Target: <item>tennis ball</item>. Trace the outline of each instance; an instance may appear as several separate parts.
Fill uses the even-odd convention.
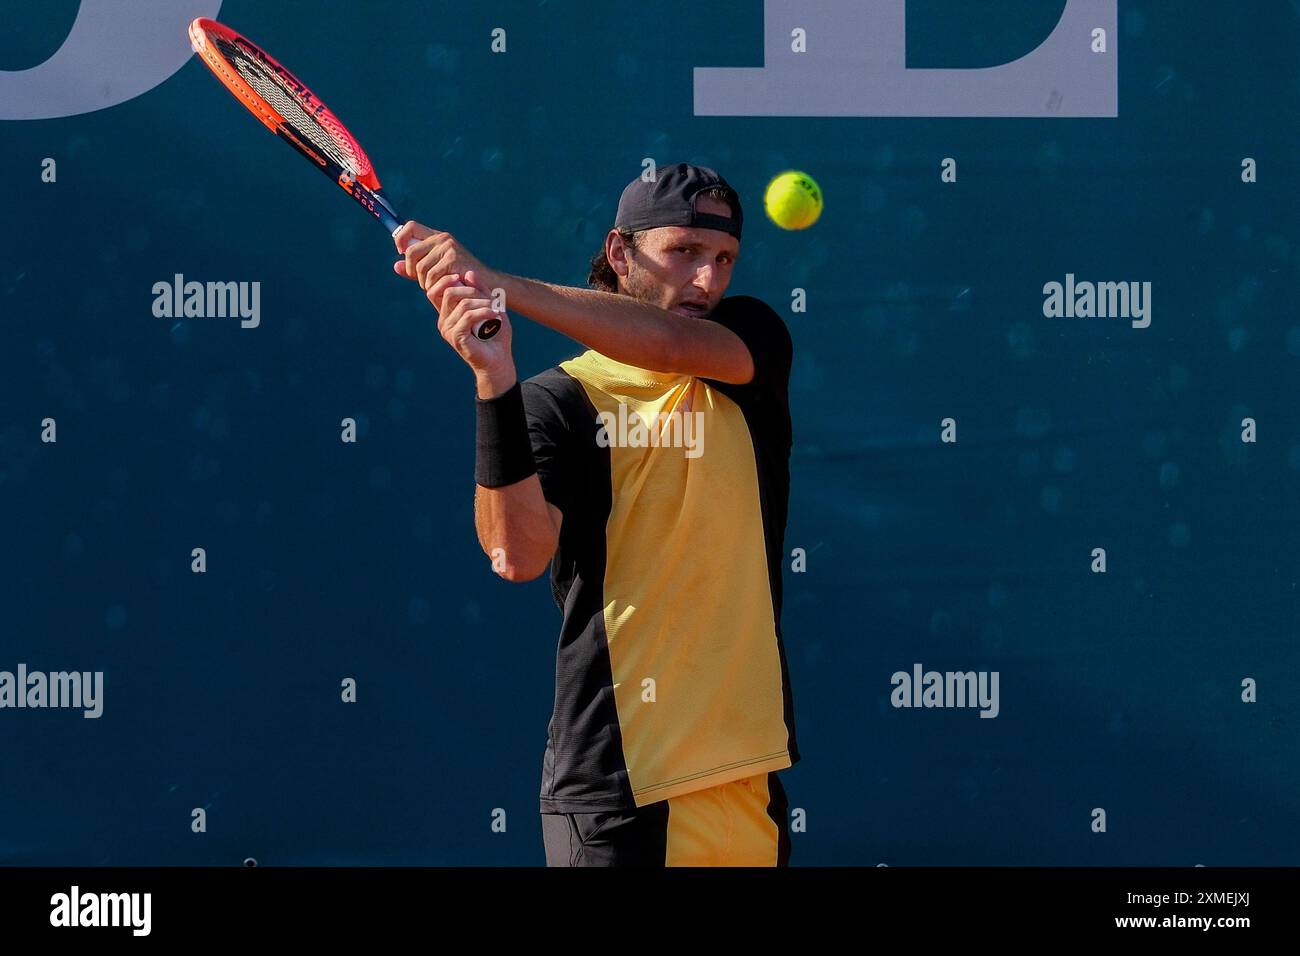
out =
[[[777,175],[768,185],[764,197],[764,203],[767,214],[779,227],[789,230],[799,230],[807,228],[815,223],[821,214],[823,203],[822,193],[816,182],[808,175],[799,171],[786,171]]]

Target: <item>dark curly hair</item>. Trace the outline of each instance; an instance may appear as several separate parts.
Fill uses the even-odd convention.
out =
[[[603,240],[601,247],[591,259],[587,283],[590,288],[611,293],[618,293],[618,277],[606,257]],[[714,186],[701,191],[698,196],[711,198],[727,203],[734,217],[735,209],[731,202],[729,193],[724,187]],[[618,232],[630,249],[636,251],[642,234],[619,228]]]

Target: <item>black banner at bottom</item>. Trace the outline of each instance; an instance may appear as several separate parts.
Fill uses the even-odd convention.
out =
[[[685,918],[762,934],[766,927],[820,932],[838,927],[928,941],[952,937],[976,940],[1110,935],[1149,941],[1187,939],[1195,935],[1226,943],[1281,932],[1298,871],[1292,868],[798,868],[779,870],[592,870],[400,868],[16,868],[0,869],[0,916],[6,941],[33,936],[72,936],[81,942],[133,937],[183,941],[251,943],[269,937],[291,936],[297,942],[385,939],[399,933],[466,928],[493,936],[513,930],[541,937],[582,938],[595,928],[639,936]]]

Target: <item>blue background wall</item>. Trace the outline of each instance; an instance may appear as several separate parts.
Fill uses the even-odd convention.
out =
[[[403,213],[451,230],[493,267],[577,285],[642,157],[713,164],[740,189],[751,219],[731,291],[761,296],[786,314],[797,346],[791,394],[796,436],[788,546],[808,549],[808,571],[787,574],[786,633],[804,761],[783,777],[809,828],[794,838],[794,864],[1296,864],[1297,858],[1300,413],[1297,200],[1300,4],[1277,1],[1220,14],[1157,1],[1120,4],[1120,118],[1108,120],[694,118],[692,67],[761,65],[762,3],[662,0],[645,8],[591,3],[365,3],[363,15],[318,17],[319,3],[226,0],[219,17],[285,60],[355,129]],[[537,802],[559,620],[544,580],[514,587],[493,577],[472,526],[473,385],[467,368],[437,337],[432,310],[391,268],[391,245],[378,227],[246,116],[197,61],[151,92],[101,113],[0,125],[7,206],[0,251],[0,669],[104,670],[105,713],[94,721],[70,711],[0,710],[0,864],[27,864],[542,864]],[[910,2],[907,49],[911,66],[986,66],[1017,58],[1050,33],[1064,2]],[[912,666],[1000,671],[1002,714],[891,708],[889,675]],[[1042,317],[1042,285],[1066,276],[1153,282],[1153,324]],[[262,324],[154,318],[151,287],[179,272],[191,279],[262,282]],[[77,10],[73,0],[54,0],[6,15],[0,69],[31,67],[57,49]],[[817,176],[829,205],[813,230],[785,235],[760,216],[762,188],[773,173],[793,166]],[[517,365],[528,376],[578,351],[568,339],[517,320]],[[338,441],[343,416],[362,424],[357,445]],[[959,183],[940,184],[939,161],[958,159]],[[339,681],[357,678],[359,703],[339,703]],[[808,313],[788,314],[794,286],[808,289]],[[1092,548],[1107,548],[1109,573],[1089,573]],[[58,444],[38,441],[43,417],[58,419]],[[939,443],[939,421],[957,419],[958,444]],[[508,54],[489,53],[494,26],[508,29]],[[1260,161],[1259,183],[1240,182],[1244,156]],[[208,573],[189,573],[194,546],[208,549]],[[1244,416],[1259,420],[1259,442],[1239,441]],[[1090,832],[1091,808],[1107,809],[1108,833]],[[1242,678],[1259,681],[1259,703],[1240,701]],[[45,156],[58,159],[58,183],[40,183]],[[208,808],[208,833],[189,831],[196,806]],[[488,827],[495,807],[510,814],[505,835]]]

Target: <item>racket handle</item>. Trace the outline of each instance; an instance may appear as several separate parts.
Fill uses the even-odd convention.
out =
[[[400,219],[390,214],[388,210],[381,205],[377,204],[374,213],[382,225],[389,231],[390,235],[394,235],[407,220]]]
[[[487,340],[492,338],[499,332],[503,322],[497,318],[489,318],[480,323],[475,329],[474,335],[481,340]],[[457,279],[457,286],[463,286],[466,284],[463,280]]]
[[[489,318],[480,323],[475,330],[475,336],[481,340],[488,340],[495,336],[499,331],[502,325],[502,321],[497,318]],[[458,285],[465,285],[464,280],[458,280]]]

